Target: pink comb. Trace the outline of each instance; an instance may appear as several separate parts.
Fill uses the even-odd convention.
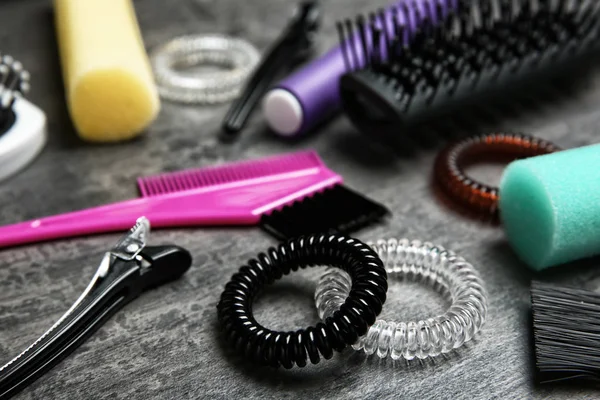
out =
[[[328,169],[315,152],[308,151],[199,169],[183,171],[138,179],[138,186],[143,197],[126,201],[75,212],[28,221],[0,228],[0,247],[23,244],[61,238],[124,230],[133,225],[138,217],[146,216],[154,227],[229,225],[258,225],[262,215],[322,190],[340,184],[343,180],[341,176]]]

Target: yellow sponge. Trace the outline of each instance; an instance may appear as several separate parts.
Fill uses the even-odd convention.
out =
[[[154,120],[160,108],[160,104],[150,65],[144,47],[134,10],[131,0],[54,0],[56,25],[68,107],[75,127],[83,139],[96,142],[113,142],[129,139],[138,135]]]

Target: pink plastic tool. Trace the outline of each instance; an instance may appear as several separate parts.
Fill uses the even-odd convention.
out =
[[[138,184],[142,197],[140,198],[61,215],[42,218],[7,226],[0,227],[0,247],[4,247],[61,238],[124,230],[133,225],[138,217],[145,216],[151,221],[153,227],[236,225],[258,225],[263,215],[320,191],[342,183],[342,177],[327,168],[315,152],[307,151],[199,169],[189,170],[139,179]]]

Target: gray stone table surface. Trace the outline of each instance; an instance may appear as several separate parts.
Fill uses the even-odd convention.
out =
[[[474,264],[485,279],[490,298],[488,320],[477,340],[450,356],[431,362],[382,362],[376,357],[367,358],[348,350],[321,364],[291,371],[254,368],[238,360],[220,343],[215,306],[226,281],[246,260],[276,242],[256,228],[169,229],[153,231],[152,243],[174,242],[191,250],[194,264],[182,279],[147,293],[123,309],[69,357],[19,395],[18,399],[71,399],[312,398],[492,399],[597,398],[599,393],[587,390],[537,388],[533,383],[529,318],[529,285],[532,278],[596,289],[600,288],[600,276],[593,260],[535,276],[519,261],[506,244],[501,228],[484,225],[456,214],[438,202],[430,186],[431,168],[438,143],[409,157],[392,156],[373,147],[368,137],[357,133],[343,116],[322,128],[319,133],[297,142],[283,142],[268,132],[260,114],[255,117],[239,143],[224,146],[215,139],[226,107],[185,106],[164,102],[159,117],[141,139],[118,145],[89,145],[77,139],[66,112],[50,0],[5,0],[0,3],[1,51],[16,56],[32,73],[33,88],[30,98],[48,114],[50,140],[46,149],[30,168],[0,185],[0,223],[5,224],[136,197],[135,179],[140,176],[314,147],[332,169],[343,174],[348,185],[388,205],[394,214],[386,223],[357,233],[357,238],[404,237],[433,241],[458,252]],[[33,341],[61,315],[84,289],[102,256],[120,235],[117,233],[0,250],[0,362],[7,360]],[[292,3],[281,0],[139,0],[135,4],[146,46],[149,50],[179,34],[224,32],[245,37],[263,50],[284,26]],[[567,148],[598,142],[600,89],[594,76],[586,86],[543,106],[500,121],[498,127],[534,133]],[[269,289],[256,305],[257,320],[276,329],[297,329],[318,321],[312,298],[319,268],[290,275]],[[392,284],[382,318],[412,318],[441,311],[445,304],[427,288],[406,284]],[[360,0],[330,0],[324,3],[325,20],[320,36],[321,51],[336,42],[334,20],[383,4]],[[474,171],[486,180],[498,179],[500,167]]]

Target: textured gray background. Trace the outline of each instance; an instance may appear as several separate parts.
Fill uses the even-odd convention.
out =
[[[135,178],[142,175],[314,147],[334,170],[343,174],[349,185],[388,205],[394,214],[387,224],[360,232],[357,236],[365,240],[392,236],[418,238],[442,244],[461,253],[477,267],[485,279],[490,295],[489,319],[478,339],[448,358],[422,363],[383,362],[347,351],[327,362],[300,370],[265,370],[247,366],[220,345],[215,305],[227,279],[244,261],[275,242],[257,229],[177,229],[153,232],[152,243],[175,242],[190,249],[194,257],[193,267],[181,280],[147,293],[121,311],[78,350],[20,395],[20,399],[128,398],[326,398],[511,399],[568,397],[586,399],[597,397],[594,391],[537,389],[532,383],[528,317],[528,288],[532,275],[505,244],[501,229],[463,218],[441,205],[432,192],[429,179],[436,148],[419,151],[411,157],[396,157],[373,148],[368,138],[355,132],[345,118],[340,118],[302,142],[282,142],[268,133],[260,116],[255,117],[239,143],[229,146],[220,145],[215,138],[225,107],[187,107],[165,103],[158,119],[141,139],[116,146],[92,146],[77,140],[66,114],[50,2],[41,0],[4,1],[0,4],[1,50],[21,60],[32,73],[33,89],[30,98],[48,114],[50,143],[33,166],[0,186],[0,223],[5,224],[136,197]],[[13,356],[53,323],[84,289],[103,253],[120,235],[114,234],[9,249],[0,251],[0,363]],[[292,3],[279,0],[176,0],[142,0],[135,4],[146,44],[149,49],[179,34],[220,32],[244,36],[263,50],[283,27]],[[496,125],[537,134],[568,148],[595,142],[600,121],[598,84],[592,78],[585,87]],[[296,329],[317,321],[312,299],[317,270],[294,274],[276,285],[257,305],[257,316],[262,323],[280,329]],[[383,317],[410,318],[441,311],[444,304],[426,288],[393,284]],[[600,286],[593,260],[542,274],[539,279],[595,288]],[[367,9],[367,0],[330,0],[324,4],[326,20],[321,35],[323,49],[335,42],[334,19]],[[476,170],[479,176],[492,181],[497,178],[499,168]]]

